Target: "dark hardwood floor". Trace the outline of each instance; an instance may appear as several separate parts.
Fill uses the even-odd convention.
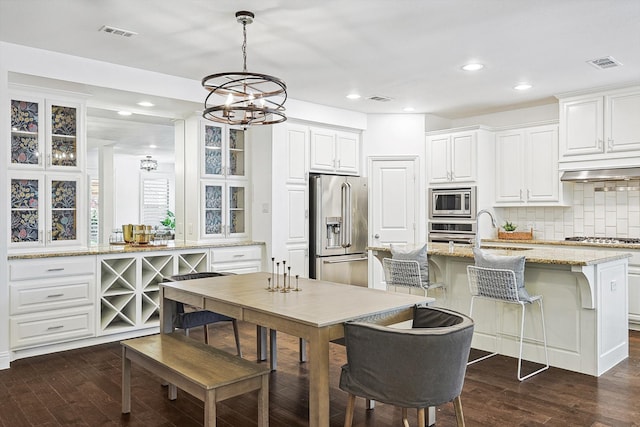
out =
[[[132,413],[125,416],[120,413],[121,351],[119,342],[15,361],[9,370],[0,371],[0,425],[6,427],[37,426],[201,426],[203,421],[203,404],[180,390],[176,401],[168,401],[160,380],[134,365],[132,375]],[[640,426],[640,332],[630,332],[630,357],[599,378],[552,368],[524,382],[516,380],[516,359],[498,356],[471,366],[467,371],[462,400],[467,426]],[[271,373],[270,408],[270,426],[307,426],[308,400],[308,365],[298,363],[297,339],[279,333],[279,371]],[[257,393],[251,393],[218,404],[218,426],[256,426],[257,410]],[[340,367],[345,361],[344,347],[331,345],[331,426],[343,425],[346,396],[338,387]],[[401,426],[401,409],[378,403],[373,411],[364,410],[364,399],[357,399],[354,426]],[[211,327],[216,346],[234,353],[234,343],[230,326]],[[255,326],[241,323],[242,343],[245,357],[255,361]],[[455,426],[455,417],[452,404],[437,407],[437,426]],[[192,332],[193,337],[202,335],[197,329]],[[413,426],[416,422],[414,412],[410,414]]]

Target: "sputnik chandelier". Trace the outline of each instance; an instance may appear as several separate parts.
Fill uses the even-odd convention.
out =
[[[243,71],[219,73],[207,76],[202,79],[202,86],[209,92],[204,103],[203,117],[212,121],[232,125],[247,126],[252,125],[266,125],[280,123],[286,120],[284,104],[287,97],[285,82],[278,78],[264,74],[247,72],[247,60],[246,49],[247,45],[246,26],[254,21],[254,13],[246,11],[239,11],[235,14],[237,21],[243,25],[243,42],[242,46],[243,60]]]

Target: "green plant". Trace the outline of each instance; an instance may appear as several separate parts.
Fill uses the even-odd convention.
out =
[[[506,231],[514,231],[517,229],[517,225],[514,224],[508,221],[505,221],[505,225],[504,223],[503,228]]]
[[[170,228],[171,230],[175,230],[175,215],[172,211],[168,210],[167,209],[166,215],[167,215],[165,219],[161,221],[161,224],[166,227]]]

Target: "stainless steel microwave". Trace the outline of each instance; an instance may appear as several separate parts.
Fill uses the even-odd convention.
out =
[[[476,213],[476,187],[451,188],[429,188],[429,219],[475,219]]]

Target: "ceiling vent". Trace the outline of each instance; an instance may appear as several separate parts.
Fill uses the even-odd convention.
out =
[[[99,29],[99,31],[119,36],[127,37],[131,37],[138,34],[137,32],[122,29],[110,26],[104,25]]]
[[[587,61],[589,64],[599,69],[608,69],[624,65],[612,57],[608,56],[609,57],[600,58]]]
[[[366,99],[368,99],[373,101],[384,102],[388,102],[392,100],[393,99],[389,97],[379,96],[371,96]]]

